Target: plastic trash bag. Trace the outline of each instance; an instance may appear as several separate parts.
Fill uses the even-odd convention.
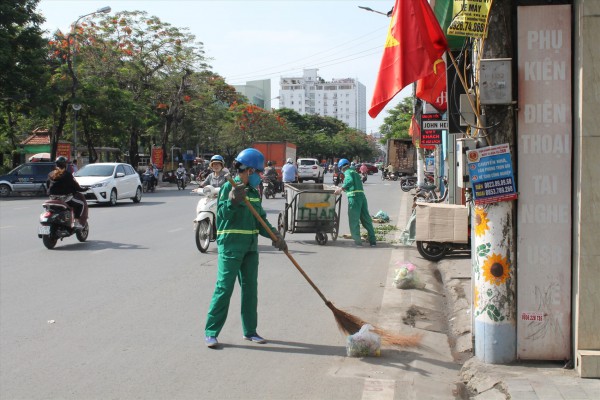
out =
[[[347,351],[347,356],[352,357],[380,356],[381,339],[379,335],[371,331],[375,328],[368,324],[364,324],[358,332],[347,337],[347,343],[346,347]]]
[[[409,219],[405,228],[401,233],[400,240],[402,244],[407,246],[412,245],[415,240],[416,234],[416,213],[414,209]]]
[[[377,222],[383,223],[391,221],[390,220],[389,215],[385,212],[381,210],[380,210],[371,218]]]
[[[394,284],[396,288],[401,289],[421,289],[425,288],[425,284],[420,281],[415,271],[416,267],[415,265],[407,262],[403,263],[396,263],[401,267],[395,270],[394,280]]]

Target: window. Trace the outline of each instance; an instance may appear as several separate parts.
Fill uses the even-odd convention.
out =
[[[17,175],[33,175],[33,166],[31,165],[25,165],[24,167],[19,170],[18,169]]]
[[[116,173],[115,176],[119,173],[123,173],[125,176],[125,170],[123,166],[124,165],[118,165],[116,169]]]

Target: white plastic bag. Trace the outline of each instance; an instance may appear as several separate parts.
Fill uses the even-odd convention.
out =
[[[347,343],[346,347],[348,357],[380,356],[380,349],[381,343],[380,336],[373,332],[372,332],[374,328],[368,324],[364,324],[358,332],[347,337]]]
[[[407,263],[397,263],[397,265],[401,267],[395,270],[394,283],[395,287],[399,289],[421,289],[425,288],[425,284],[420,282],[415,271],[416,266],[410,263],[406,262]]]

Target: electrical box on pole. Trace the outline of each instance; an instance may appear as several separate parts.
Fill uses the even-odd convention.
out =
[[[480,104],[484,105],[505,104],[511,104],[512,100],[512,75],[511,70],[512,58],[498,58],[496,59],[481,59],[479,74],[480,78],[479,85],[479,96]]]
[[[472,138],[462,138],[456,140],[456,152],[455,156],[457,161],[457,167],[456,178],[457,186],[463,188],[469,188],[469,175],[467,163],[466,154],[467,150],[475,150],[477,141]]]

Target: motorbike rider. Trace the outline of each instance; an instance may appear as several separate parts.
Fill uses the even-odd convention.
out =
[[[227,181],[221,188],[218,201],[216,222],[217,226],[218,263],[217,280],[207,316],[205,328],[205,345],[210,348],[218,346],[217,338],[226,321],[231,297],[237,279],[241,289],[241,314],[243,339],[257,343],[267,343],[257,332],[257,313],[258,295],[257,291],[259,258],[258,247],[258,235],[270,238],[269,233],[256,219],[248,207],[253,207],[265,222],[267,226],[278,239],[271,244],[279,250],[287,251],[287,244],[281,235],[268,221],[260,200],[260,196],[256,187],[261,181],[257,171],[262,171],[264,166],[264,157],[261,152],[253,148],[247,148],[236,155],[234,167],[239,173],[235,178],[236,188]],[[251,204],[247,205],[246,197]]]
[[[146,168],[144,175],[148,175],[150,182],[150,188],[156,187],[158,182],[157,176],[158,172],[155,166],[150,162]]]
[[[67,159],[63,156],[59,156],[55,161],[55,169],[49,173],[47,182],[48,192],[51,198],[55,199],[64,196],[72,195],[72,198],[66,202],[74,211],[75,217],[74,224],[76,228],[82,228],[86,224],[88,217],[88,209],[85,197],[82,193],[88,190],[86,188],[82,188],[74,178],[71,172],[67,168]]]
[[[362,163],[359,169],[359,172],[364,175],[368,175],[368,168],[366,164],[364,163]]]
[[[280,190],[280,183],[278,177],[278,175],[276,169],[273,165],[272,161],[268,161],[267,163],[267,167],[264,171],[263,176],[273,183],[275,192],[279,192]]]
[[[224,170],[224,160],[222,156],[218,155],[214,155],[210,160],[209,167],[213,170],[200,185],[201,188],[207,185],[210,185],[216,188],[221,187],[226,181],[226,173]]]
[[[360,234],[360,224],[367,230],[369,243],[372,247],[376,246],[376,239],[371,216],[368,209],[367,200],[364,191],[361,177],[356,171],[350,167],[350,162],[346,159],[340,159],[338,163],[339,168],[343,172],[345,177],[342,186],[335,190],[335,194],[339,195],[342,191],[346,192],[348,199],[348,210],[349,226],[351,234],[356,246],[362,246],[362,242]]]
[[[178,174],[183,174],[183,176],[187,175],[187,171],[184,167],[182,163],[179,163],[176,172]]]
[[[282,168],[282,177],[283,185],[286,183],[293,183],[298,181],[298,171],[291,158],[286,159],[286,163]]]

